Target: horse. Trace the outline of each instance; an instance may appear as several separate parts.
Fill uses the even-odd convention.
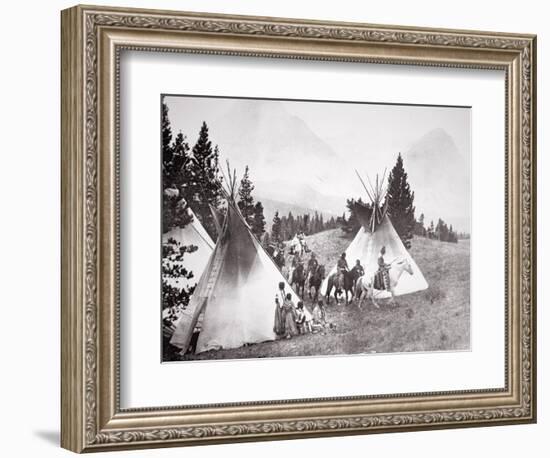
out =
[[[355,270],[344,271],[342,276],[338,271],[329,276],[327,284],[327,289],[325,294],[327,305],[330,305],[330,294],[335,287],[334,298],[338,304],[338,294],[344,291],[345,297],[346,305],[350,303],[354,296],[354,289],[357,278],[359,277]],[[348,292],[350,293],[352,299],[348,299]]]
[[[317,303],[320,287],[325,277],[325,269],[324,265],[319,264],[315,270],[311,275],[309,279],[309,286],[308,288],[309,298],[312,299],[311,289],[314,288],[315,292],[313,298],[314,303]]]
[[[302,297],[304,293],[305,283],[306,278],[305,269],[303,263],[299,262],[296,267],[292,270],[292,274],[290,283],[293,288],[296,283],[298,289],[295,289],[296,293],[301,297]],[[301,288],[301,294],[299,293]]]
[[[391,263],[388,274],[389,276],[389,290],[391,297],[390,302],[395,305],[397,305],[395,298],[395,289],[404,271],[413,276],[413,271],[408,259],[404,258],[398,258]],[[360,309],[365,296],[370,297],[374,306],[379,309],[379,307],[375,299],[374,286],[375,274],[368,277],[365,275],[360,277],[357,281],[355,291],[355,299],[359,299],[358,308]]]

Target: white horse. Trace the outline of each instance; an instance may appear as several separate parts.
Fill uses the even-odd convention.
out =
[[[391,303],[396,305],[395,296],[395,289],[399,282],[401,275],[405,272],[413,276],[413,271],[408,259],[404,258],[398,258],[391,263],[388,274],[389,274],[389,291],[391,295]],[[374,286],[374,279],[376,274],[368,277],[365,275],[359,278],[356,283],[355,294],[355,299],[359,298],[358,308],[360,309],[365,296],[370,297],[374,306],[379,309],[379,307],[375,299]]]

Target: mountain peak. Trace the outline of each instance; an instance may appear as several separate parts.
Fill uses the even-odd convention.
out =
[[[429,155],[435,153],[446,156],[458,154],[458,149],[452,137],[448,134],[446,130],[442,128],[436,128],[426,133],[415,142],[411,146],[407,153],[410,156],[424,155],[428,154]]]

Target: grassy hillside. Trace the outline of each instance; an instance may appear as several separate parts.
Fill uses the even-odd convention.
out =
[[[380,309],[374,308],[369,302],[359,311],[356,305],[333,304],[327,307],[327,318],[333,327],[321,333],[301,335],[291,339],[260,343],[236,349],[213,351],[195,355],[188,355],[183,359],[224,359],[342,354],[467,350],[470,346],[470,248],[468,239],[457,244],[446,243],[420,238],[414,238],[411,253],[429,284],[428,290],[398,297],[398,306],[390,306],[387,301],[380,301]],[[337,228],[308,237],[308,245],[316,252],[320,261],[330,269],[340,254],[351,241]],[[306,305],[310,304],[306,297]]]

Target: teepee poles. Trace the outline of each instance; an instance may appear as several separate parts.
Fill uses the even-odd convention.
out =
[[[356,168],[355,171],[360,181],[368,195],[369,199],[373,200],[371,194],[370,194],[368,189],[362,178]]]

